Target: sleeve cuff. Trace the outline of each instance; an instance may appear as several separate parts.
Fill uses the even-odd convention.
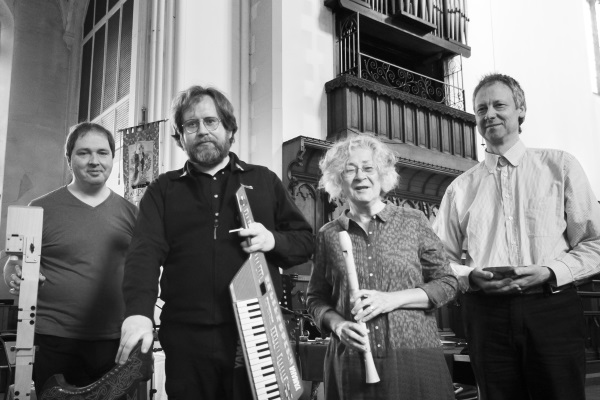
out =
[[[447,298],[445,293],[443,289],[439,284],[430,282],[420,285],[416,285],[416,288],[422,289],[428,297],[432,305],[433,306],[425,310],[426,312],[430,312],[446,304],[445,298]]]
[[[575,280],[574,279],[570,269],[563,261],[557,260],[553,260],[547,267],[551,269],[555,276],[557,282],[547,282],[553,286],[558,287],[571,283]]]
[[[457,278],[459,286],[459,290],[464,293],[470,291],[475,291],[479,289],[470,285],[469,275],[473,270],[474,268],[464,265],[452,262],[450,264],[453,272]]]
[[[327,336],[333,332],[328,328],[328,326],[327,328],[323,322],[325,314],[329,311],[334,311],[335,313],[335,308],[328,306],[321,306],[318,311],[314,313],[314,320],[315,324],[320,331],[323,336]]]
[[[130,305],[126,307],[125,318],[136,315],[140,315],[149,318],[154,324],[154,313],[155,303],[150,306],[140,304]]]

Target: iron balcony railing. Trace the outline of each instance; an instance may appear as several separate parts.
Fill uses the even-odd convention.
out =
[[[363,54],[360,54],[361,62],[360,77],[375,82],[401,90],[408,94],[428,99],[464,111],[464,90],[460,88],[434,79]]]
[[[453,59],[446,63],[445,82],[415,72],[387,62],[361,52],[358,37],[358,26],[356,13],[342,22],[338,43],[340,71],[339,75],[349,74],[367,80],[395,88],[409,94],[430,100],[465,112],[464,90],[462,88],[462,68],[454,66]],[[452,85],[457,82],[460,86]]]

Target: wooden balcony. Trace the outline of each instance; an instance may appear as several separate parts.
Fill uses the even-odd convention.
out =
[[[333,142],[353,134],[375,134],[396,153],[396,166],[400,179],[398,187],[386,195],[386,199],[400,206],[422,210],[431,222],[435,219],[439,205],[447,187],[457,176],[477,164],[477,147],[474,116],[463,111],[386,86],[349,75],[343,75],[325,84],[328,104],[328,131],[326,141],[301,136],[283,143],[283,180],[298,206],[316,230],[339,215],[346,205],[329,203],[325,194],[316,188],[320,175],[318,162]],[[300,269],[297,273],[304,274]]]
[[[399,159],[404,165],[452,176],[457,176],[477,163],[477,135],[474,115],[419,96],[412,95],[400,90],[350,75],[343,75],[325,84],[328,104],[328,118],[327,140],[333,141],[352,133],[368,133],[376,135],[386,141],[397,152]]]
[[[404,43],[408,47],[423,55],[445,54],[444,56],[451,54],[469,57],[471,52],[468,42],[468,30],[469,18],[467,10],[467,0],[325,0],[324,4],[337,12],[353,11],[360,15],[360,23],[370,30],[377,31],[381,37]]]

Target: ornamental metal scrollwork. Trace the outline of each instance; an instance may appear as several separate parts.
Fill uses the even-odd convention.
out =
[[[402,68],[362,54],[362,61],[361,78],[399,89],[409,94],[434,101],[438,103],[445,103],[446,95],[444,89],[444,84],[433,79]]]

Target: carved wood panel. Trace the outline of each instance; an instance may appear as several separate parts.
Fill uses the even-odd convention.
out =
[[[432,151],[432,157],[436,157],[435,152],[441,152],[477,162],[475,119],[473,115],[423,99],[405,94],[397,90],[351,76],[341,76],[325,84],[328,98],[328,140],[334,141],[350,132],[361,132],[372,133],[384,138],[418,146]]]

